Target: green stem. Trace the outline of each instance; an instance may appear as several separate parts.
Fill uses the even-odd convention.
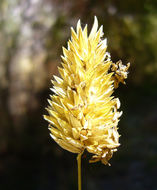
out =
[[[78,172],[78,190],[81,190],[81,157],[83,153],[84,152],[82,152],[78,154],[77,158]]]

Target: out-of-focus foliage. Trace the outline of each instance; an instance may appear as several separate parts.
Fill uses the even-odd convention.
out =
[[[157,130],[157,103],[156,99],[157,95],[157,7],[157,1],[153,0],[129,0],[125,1],[115,0],[82,0],[78,1],[62,0],[0,0],[0,122],[0,189],[42,189],[47,190],[52,189],[52,184],[54,189],[74,189],[77,181],[76,175],[73,175],[75,168],[71,164],[75,157],[64,152],[52,143],[48,134],[47,123],[43,121],[42,116],[45,113],[44,108],[47,103],[51,78],[53,74],[57,74],[57,67],[60,63],[61,47],[66,45],[66,42],[70,35],[70,26],[76,26],[76,21],[80,18],[83,24],[88,23],[90,29],[95,14],[98,17],[100,24],[104,25],[104,34],[108,39],[108,47],[112,58],[115,62],[120,59],[124,61],[123,63],[131,62],[130,72],[126,87],[120,86],[118,95],[122,101],[122,105],[124,112],[122,119],[119,125],[122,136],[121,141],[121,149],[115,156],[111,163],[113,166],[109,168],[96,166],[94,165],[87,168],[86,163],[88,159],[84,159],[84,166],[87,174],[86,178],[87,184],[86,189],[114,189],[120,187],[120,189],[148,189],[155,190],[157,186],[156,181],[153,177],[157,175],[157,168],[156,164],[157,154],[157,142],[156,138]]]

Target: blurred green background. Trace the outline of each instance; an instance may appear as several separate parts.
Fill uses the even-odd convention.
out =
[[[121,99],[123,115],[119,124],[120,139],[121,145],[118,151],[114,155],[110,162],[112,167],[105,166],[100,163],[92,164],[88,164],[89,155],[85,153],[82,164],[83,190],[97,190],[101,189],[110,190],[133,190],[157,190],[157,183],[156,179],[157,175],[157,0],[129,0],[125,1],[115,0],[81,0],[77,1],[63,0],[0,0],[0,190],[19,190],[23,189],[36,190],[68,190],[77,189],[77,174],[76,155],[68,152],[60,148],[56,143],[51,140],[47,126],[47,122],[43,120],[42,115],[46,113],[45,109],[50,92],[49,88],[51,87],[50,79],[52,79],[53,74],[57,74],[57,66],[61,62],[60,56],[62,53],[62,46],[66,46],[67,39],[70,38],[70,26],[76,26],[77,20],[81,19],[83,27],[86,23],[91,28],[95,14],[98,18],[99,24],[104,26],[104,35],[108,40],[108,49],[114,62],[122,59],[124,64],[131,62],[129,78],[127,80],[127,85],[121,85],[114,94]]]

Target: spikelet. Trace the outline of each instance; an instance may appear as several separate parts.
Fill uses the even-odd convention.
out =
[[[117,147],[119,146],[119,135],[117,129],[118,122],[122,112],[119,112],[120,103],[119,99],[112,96],[115,87],[116,89],[121,81],[123,83],[127,76],[127,71],[130,65],[124,66],[120,61],[115,64],[110,60],[110,54],[106,52],[107,46],[107,39],[102,39],[103,33],[103,29],[102,25],[98,30],[98,22],[96,17],[95,17],[93,26],[89,35],[87,33],[87,24],[82,30],[80,20],[78,22],[76,32],[71,27],[71,40],[68,41],[68,47],[67,49],[63,47],[62,66],[58,68],[61,78],[54,76],[53,85],[52,90],[54,94],[49,101],[49,105],[47,109],[49,115],[44,117],[49,123],[49,128],[51,136],[62,148],[74,153],[81,153],[86,149],[88,152],[93,154],[92,158],[89,162],[103,161],[101,162],[108,165],[108,161],[112,156],[113,152],[117,151]]]

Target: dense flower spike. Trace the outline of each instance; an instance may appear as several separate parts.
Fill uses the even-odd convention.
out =
[[[127,71],[129,67],[129,63],[127,66],[122,65],[121,61],[114,64],[110,58],[110,54],[106,52],[107,46],[107,39],[102,39],[103,33],[103,29],[102,25],[98,30],[98,22],[96,16],[89,37],[87,33],[87,24],[82,30],[80,20],[77,22],[77,28],[76,33],[72,27],[71,30],[72,39],[68,41],[68,48],[63,48],[62,67],[59,67],[60,78],[54,75],[53,86],[52,90],[54,94],[49,101],[50,106],[47,109],[49,115],[43,117],[50,123],[49,128],[51,133],[51,137],[63,148],[74,153],[82,153],[85,149],[89,152],[93,154],[93,156],[90,162],[102,161],[102,163],[107,164],[112,155],[117,149],[119,145],[119,135],[117,129],[118,122],[122,112],[118,112],[120,105],[119,99],[111,96],[114,90],[114,86],[117,89],[119,82],[125,83],[124,81],[127,77]]]

